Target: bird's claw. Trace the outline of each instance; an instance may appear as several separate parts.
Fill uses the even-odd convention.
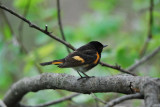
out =
[[[76,80],[80,80],[84,78],[89,79],[90,78],[94,78],[96,76],[84,76],[86,77],[81,77]]]

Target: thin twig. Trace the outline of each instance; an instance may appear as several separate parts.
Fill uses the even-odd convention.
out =
[[[95,107],[99,107],[99,103],[95,98],[94,102],[95,100]]]
[[[143,97],[141,94],[137,93],[135,94],[125,95],[123,96],[112,100],[105,105],[105,107],[113,107],[115,105],[127,100],[134,99],[142,99]]]
[[[3,10],[1,11],[4,18],[10,30],[11,34],[13,37],[13,39],[12,39],[14,43],[18,44],[18,45],[22,51],[23,50],[24,52],[28,52],[27,51],[24,47],[22,43],[21,43],[17,37],[18,36],[15,36],[13,29],[10,22],[7,17]]]
[[[77,96],[81,94],[79,93],[74,93],[74,94],[67,96],[64,97],[57,100],[48,102],[44,104],[40,104],[35,106],[29,106],[21,104],[20,105],[24,107],[45,107],[56,104],[69,100],[73,99],[72,98]]]
[[[48,25],[45,25],[45,31],[48,32]]]
[[[122,69],[120,66],[116,65],[117,66],[110,65],[106,63],[102,62],[100,62],[101,67],[102,66],[105,66],[110,68],[118,70],[124,73],[130,74],[131,75],[136,76],[136,74],[132,73],[128,70]]]
[[[24,47],[23,49],[24,46],[23,41],[22,37],[23,39],[23,31],[24,25],[24,21],[21,21],[18,28],[19,34],[19,40],[18,40],[20,43],[22,48],[21,49],[22,53],[24,51],[26,54],[27,52],[27,51]],[[23,17],[26,17],[28,13],[30,7],[31,1],[32,0],[28,0],[27,5],[26,3],[25,9],[23,15]]]
[[[128,71],[132,71],[133,73],[133,70],[145,62],[150,59],[154,56],[160,52],[160,46],[157,48],[151,53],[145,56],[138,61],[134,64],[129,67],[128,66]]]
[[[106,102],[101,99],[100,99],[93,93],[92,92],[92,97],[96,100],[102,103],[102,104],[106,104]]]
[[[73,50],[75,50],[75,48],[70,44],[65,41],[62,40],[55,36],[49,32],[48,32],[43,29],[32,23],[28,20],[22,16],[16,13],[10,9],[7,8],[7,7],[0,5],[0,8],[5,10],[17,17],[29,24],[29,26],[42,32],[52,38],[56,40],[65,45]]]
[[[58,16],[57,14],[58,18],[58,23],[61,35],[63,40],[66,41],[65,35],[64,34],[62,22],[61,17],[61,11],[60,4],[60,0],[57,0],[57,12]],[[68,47],[66,45],[66,48],[68,52],[69,54],[70,52],[70,51]]]
[[[27,55],[28,52],[26,48],[24,46],[21,40],[17,38],[14,34],[13,28],[12,27],[8,19],[3,10],[2,9],[2,14],[7,24],[8,25],[11,32],[11,35],[13,35],[13,37],[16,42],[19,46],[21,50],[23,50]],[[34,62],[34,64],[37,69],[39,73],[43,73],[39,66]],[[23,29],[18,29],[21,30]],[[23,27],[22,25],[21,27]],[[20,34],[20,33],[19,32],[19,34]],[[22,35],[21,34],[21,36],[22,36]]]
[[[150,0],[150,4],[149,13],[149,19],[148,32],[148,36],[141,51],[140,53],[140,57],[144,56],[145,53],[148,47],[149,43],[152,38],[152,34],[153,22],[154,21],[153,16],[154,2],[154,0]]]

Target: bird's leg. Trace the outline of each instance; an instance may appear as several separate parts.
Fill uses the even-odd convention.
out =
[[[81,77],[77,79],[79,80],[83,78],[89,78],[89,76],[84,74],[86,76],[84,77],[82,76],[79,71],[77,71],[80,76]],[[83,73],[83,72],[82,71],[82,73]]]
[[[85,76],[85,78],[91,78],[96,76],[88,76],[86,73],[82,72]]]
[[[77,71],[80,76],[79,80],[80,78],[84,78],[83,77],[80,73],[81,72]]]
[[[90,76],[89,76],[83,72],[82,72],[85,76],[85,78],[90,78]]]
[[[80,72],[83,73],[85,77],[83,77],[77,70],[78,73],[81,77],[77,79],[79,80],[83,78],[87,78],[85,79],[90,78],[94,77],[95,76],[91,76],[91,77],[84,73],[85,72]]]

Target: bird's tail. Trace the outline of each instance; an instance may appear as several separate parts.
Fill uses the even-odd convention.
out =
[[[55,60],[53,61],[40,63],[41,66],[52,65],[52,64],[57,65],[63,64],[63,60]]]

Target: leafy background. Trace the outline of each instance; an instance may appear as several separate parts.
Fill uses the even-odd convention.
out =
[[[109,45],[108,47],[104,49],[101,60],[113,65],[118,64],[125,68],[127,68],[140,58],[141,50],[148,35],[149,12],[150,0],[100,0],[61,0],[62,20],[67,41],[77,48],[91,41],[96,40]],[[31,28],[25,23],[22,30],[19,28],[21,20],[10,14],[1,10],[0,11],[0,97],[2,100],[6,92],[11,86],[15,82],[25,77],[31,77],[39,74],[43,72],[66,73],[73,75],[78,76],[76,72],[70,68],[66,69],[61,69],[55,66],[51,66],[43,67],[39,66],[40,62],[48,61],[65,57],[68,54],[64,45],[50,38],[44,34]],[[56,0],[31,0],[26,18],[28,19],[42,28],[47,24],[51,32],[61,38],[57,20],[57,15]],[[45,90],[34,93],[29,93],[24,97],[22,102],[25,104],[35,105],[49,101],[55,100],[64,96],[71,94],[71,92],[59,90]],[[155,7],[153,12],[154,20],[152,31],[153,37],[150,42],[145,55],[146,55],[159,46],[160,42],[160,0],[154,0]],[[158,54],[149,61],[148,61],[136,69],[136,73],[141,76],[160,77],[160,62],[159,64],[160,54]],[[86,107],[95,106],[95,101],[91,95],[81,95],[74,98],[70,101],[67,101],[53,106],[55,107],[70,106]],[[26,6],[29,0],[1,0],[0,2],[18,13],[22,15],[26,9]],[[119,74],[121,72],[114,70],[99,65],[86,74],[97,76],[107,76]],[[96,96],[107,102],[108,101],[122,95],[123,94],[111,93],[96,93]],[[134,100],[132,101],[127,101],[121,104],[128,107],[138,107],[143,105],[143,100]],[[21,41],[22,49],[17,41]]]

